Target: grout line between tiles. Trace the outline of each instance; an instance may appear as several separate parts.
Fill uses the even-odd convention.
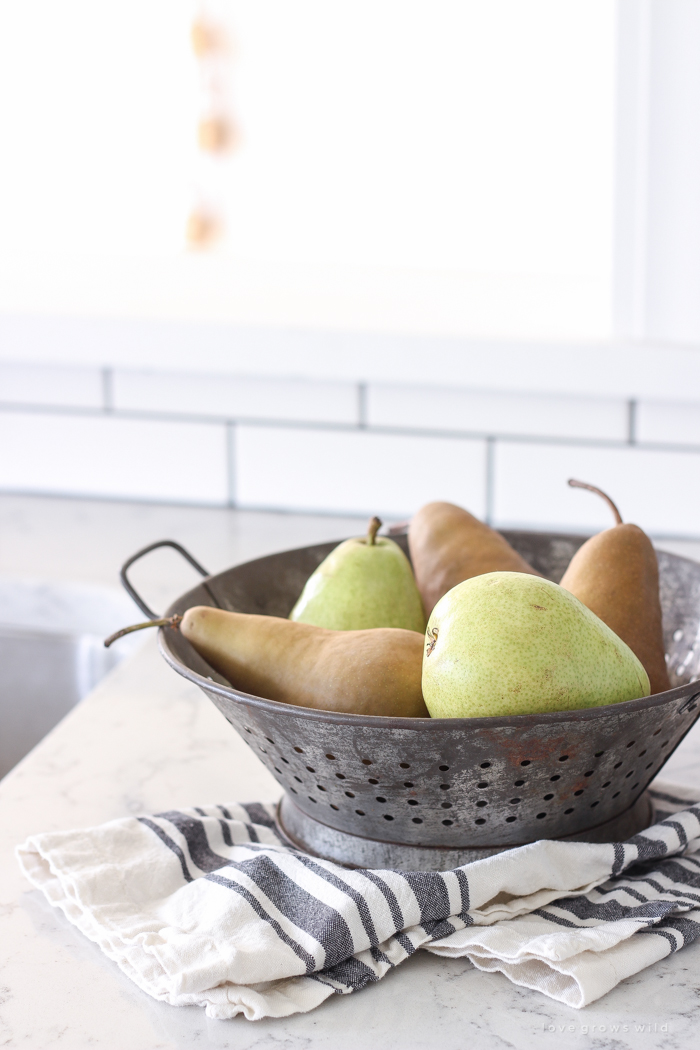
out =
[[[628,434],[627,438],[628,444],[633,445],[637,444],[637,410],[638,406],[636,400],[630,399],[627,404],[628,412]]]
[[[114,380],[113,369],[105,366],[101,371],[101,386],[102,390],[103,412],[111,414],[114,410]]]
[[[485,523],[492,526],[494,518],[495,452],[495,438],[491,436],[486,438],[485,449]]]
[[[228,421],[226,425],[226,458],[227,480],[227,505],[231,508],[237,507],[237,486],[236,457],[236,424],[232,421]]]

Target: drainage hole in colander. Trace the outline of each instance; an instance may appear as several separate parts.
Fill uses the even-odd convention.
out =
[[[563,755],[559,757],[559,761],[562,762],[564,762],[568,760],[569,758],[569,756],[567,755]]]
[[[284,764],[289,764],[289,761],[285,758],[281,756],[280,757],[282,762],[286,763]]]
[[[401,762],[403,763],[399,763],[400,768],[407,769],[411,768],[409,763]]]
[[[349,791],[347,791],[346,790],[345,795],[350,798],[354,798],[355,796],[355,794]]]
[[[525,783],[525,781],[521,779],[514,782],[514,786],[519,787],[523,786]],[[479,784],[478,787],[485,786],[489,786],[485,784],[484,785],[480,784]]]
[[[451,826],[453,825],[453,821],[451,820],[443,820],[442,823],[445,826]]]
[[[331,803],[329,807],[336,811],[339,811],[339,807],[336,805]]]
[[[537,819],[542,819],[546,817],[547,816],[546,812],[541,812],[536,815]]]
[[[510,804],[516,804],[520,803],[521,799],[522,798],[517,797],[510,799]]]
[[[611,781],[606,781],[608,782],[603,783],[602,787],[605,788],[606,788],[611,785]]]
[[[639,782],[636,783],[631,786],[631,790],[635,790],[639,785]]]
[[[404,781],[404,787],[409,788],[411,788],[415,785],[413,784],[415,783],[406,781],[405,783]]]
[[[587,778],[593,775],[594,771],[592,769],[591,771],[586,771],[583,776]]]
[[[659,735],[661,731],[661,729],[658,729],[651,735],[655,736]]]
[[[259,746],[259,750],[264,753],[267,754],[266,748],[265,750],[262,746]]]
[[[475,824],[480,825],[484,825],[486,822],[485,818],[478,818],[475,820]]]
[[[632,747],[636,741],[632,740],[625,746],[628,748]]]
[[[489,782],[484,781],[480,781],[476,786],[480,789],[486,788],[489,786]],[[516,786],[518,786],[523,783],[525,782],[523,781],[519,781],[521,782],[516,782]]]
[[[422,824],[423,822],[422,818],[415,817],[411,819],[414,824]]]
[[[449,784],[441,784],[440,787],[441,790],[449,790],[451,785]]]
[[[271,738],[265,737],[266,740],[270,743],[274,745],[275,743],[275,741]]]
[[[576,796],[579,796],[583,794],[583,789],[579,789],[574,792],[575,797]]]
[[[393,821],[394,817],[392,815],[388,814],[383,814],[383,818],[388,821]]]
[[[506,822],[513,822],[517,820],[517,817],[515,816],[510,816],[506,818]]]
[[[386,798],[381,796],[376,796],[376,801],[380,803],[386,803]]]
[[[666,741],[662,742],[660,746],[660,749],[662,749],[666,747],[669,742],[667,739]]]
[[[491,766],[491,762],[482,762],[480,765],[481,768],[488,768]]]
[[[292,786],[290,785],[289,789],[292,793],[297,794],[297,793],[296,789]]]
[[[298,753],[303,754],[303,749],[297,746],[294,746],[294,751]]]
[[[318,784],[316,785],[318,790],[324,792],[326,791],[326,788],[322,785]]]
[[[407,799],[408,805],[415,806],[419,805],[419,804],[418,800],[414,799]]]
[[[252,733],[252,730],[248,727],[244,727],[244,730],[248,733]]]
[[[612,796],[613,799],[618,797],[620,793],[621,792],[617,791]]]
[[[647,749],[645,748],[640,752],[638,757],[644,757],[642,756],[646,754]]]
[[[598,804],[599,806],[599,801],[595,801],[591,804],[590,808],[595,808]]]
[[[530,763],[531,765],[531,760],[522,760],[520,763],[521,766],[528,766]]]
[[[550,781],[556,781],[560,779],[561,779],[561,775],[557,774],[554,775],[550,777]]]
[[[486,806],[488,804],[486,800],[478,800],[476,804],[477,807],[482,808]]]
[[[335,760],[335,756],[332,754],[328,753],[324,756],[328,759],[331,760]]]
[[[316,770],[312,767],[308,766],[306,766],[306,768],[309,772],[314,773],[315,773]]]
[[[441,803],[441,808],[446,809],[452,808],[452,803],[446,802]]]
[[[282,775],[282,772],[276,767],[274,767],[275,772],[279,774],[280,775]]]
[[[616,763],[613,768],[616,769],[620,768],[622,766],[622,762],[621,761],[617,763]]]
[[[554,795],[551,793],[549,793],[544,796],[543,795],[543,800],[548,801],[554,798]]]
[[[335,776],[339,779],[345,779],[345,775],[341,773],[336,773]]]
[[[374,778],[368,778],[368,783],[373,785],[377,785],[379,783],[378,779]]]
[[[594,757],[600,757],[605,753],[604,750],[603,750],[596,752],[594,755]]]
[[[625,775],[626,780],[627,779],[633,775],[634,771],[632,770]]]
[[[571,808],[568,808],[564,811],[566,815],[568,815],[574,812],[574,808],[573,807],[569,807]]]
[[[316,799],[311,796],[308,796],[309,800],[314,803],[318,802],[317,801]]]
[[[362,762],[362,764],[366,765],[370,765],[374,763],[371,762],[373,761],[368,759],[363,759]]]
[[[295,775],[294,778],[297,782],[302,783],[302,782],[301,778]]]
[[[443,764],[438,767],[440,771],[444,772],[449,770],[449,765],[447,765]]]
[[[653,766],[653,762],[648,763],[645,768],[647,770],[651,768]]]
[[[364,816],[365,814],[365,812],[361,810],[357,809],[356,811],[355,809],[355,813],[360,816]]]

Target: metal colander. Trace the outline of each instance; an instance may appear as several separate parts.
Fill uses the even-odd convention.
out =
[[[659,551],[664,631],[673,690],[620,704],[571,712],[471,719],[414,719],[345,715],[296,707],[240,693],[210,667],[178,631],[160,630],[160,649],[170,665],[204,691],[285,789],[277,819],[287,837],[306,850],[348,865],[438,871],[543,837],[605,842],[625,838],[649,825],[653,816],[646,789],[700,714],[700,685],[697,681],[700,659],[700,564]],[[287,616],[310,574],[337,544],[326,543],[257,559],[208,578],[169,607],[168,616],[202,603],[240,612]],[[511,544],[545,576],[557,582],[584,537],[536,532],[504,532]],[[124,570],[124,581],[147,615],[153,615],[130,586]],[[394,538],[407,551],[406,537]]]

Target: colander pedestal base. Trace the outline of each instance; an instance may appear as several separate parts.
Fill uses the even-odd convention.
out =
[[[277,820],[280,831],[298,848],[312,854],[348,867],[358,868],[398,869],[412,871],[444,871],[515,848],[516,845],[480,847],[432,847],[368,839],[330,827],[304,813],[285,792],[278,807]],[[654,819],[653,806],[648,792],[644,792],[631,807],[611,820],[572,835],[561,837],[558,841],[608,842],[623,841],[651,825]]]

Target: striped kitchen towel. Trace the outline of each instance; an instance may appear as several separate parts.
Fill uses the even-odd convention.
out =
[[[276,833],[272,805],[214,805],[117,820],[92,829],[32,835],[16,852],[29,881],[146,992],[173,1005],[202,1005],[210,1017],[277,1017],[310,1010],[333,994],[349,994],[379,979],[422,947],[438,955],[467,958],[479,969],[502,972],[515,983],[541,992],[576,1008],[603,995],[621,980],[693,941],[700,932],[700,808],[698,794],[656,783],[652,791],[658,823],[623,844],[590,844],[542,840],[444,873],[346,869],[291,849]]]

